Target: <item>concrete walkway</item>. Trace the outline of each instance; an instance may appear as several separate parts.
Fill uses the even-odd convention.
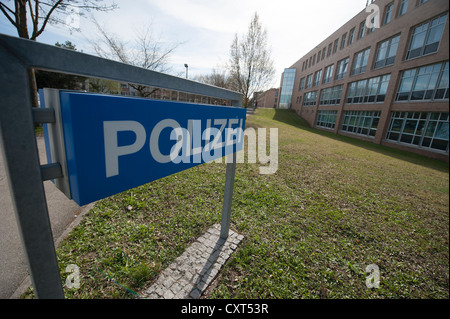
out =
[[[143,298],[154,299],[198,299],[215,278],[222,267],[243,239],[243,236],[230,230],[229,237],[225,240],[220,238],[220,225],[216,224],[209,229],[192,244],[188,247],[184,253],[180,256],[167,268],[159,275],[155,283],[147,289]]]
[[[0,151],[0,299],[17,298],[29,286],[31,282],[28,275],[28,268],[23,251],[10,196],[8,183],[3,162],[3,155]],[[47,202],[54,240],[57,243],[61,240],[66,230],[78,220],[80,216],[90,209],[92,205],[80,207],[74,202],[70,200],[55,187],[52,182],[46,181],[44,184]],[[42,165],[47,163],[45,152],[45,146],[43,137],[38,137],[37,141]]]

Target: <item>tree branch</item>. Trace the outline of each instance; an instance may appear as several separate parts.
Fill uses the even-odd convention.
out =
[[[13,25],[17,30],[18,26],[17,23],[12,19],[6,10],[7,10],[13,14],[15,17],[15,15],[14,11],[13,11],[2,2],[0,2],[0,9],[5,16]]]
[[[34,13],[33,10],[33,8],[31,2],[32,1],[28,1],[29,8],[30,14],[32,21],[33,26],[33,30],[32,34],[35,34],[37,29],[38,29],[38,24],[37,9]],[[35,0],[35,9],[38,5],[39,1],[37,0]]]
[[[49,20],[51,15],[56,9],[63,1],[64,0],[58,0],[49,11],[46,16],[42,25],[40,29],[37,33],[33,33],[32,38],[32,40],[35,40],[44,30]]]

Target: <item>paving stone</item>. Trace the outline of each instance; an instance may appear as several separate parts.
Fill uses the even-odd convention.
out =
[[[146,291],[144,297],[151,299],[195,299],[199,298],[219,272],[222,267],[237,247],[244,237],[230,230],[229,237],[225,240],[220,238],[220,224],[215,224],[203,234],[180,256],[167,268],[159,274],[159,278]]]
[[[174,295],[175,296],[173,292],[172,291],[168,289],[169,290],[166,290],[163,296],[164,299],[173,299]]]
[[[190,292],[189,297],[190,297],[194,299],[198,299],[200,297],[202,292],[199,289],[195,288]]]

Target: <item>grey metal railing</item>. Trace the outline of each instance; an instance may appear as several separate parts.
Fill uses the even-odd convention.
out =
[[[64,298],[48,212],[43,182],[45,180],[55,178],[60,174],[57,163],[41,166],[39,160],[38,150],[34,131],[35,123],[53,121],[52,114],[33,112],[28,69],[33,68],[90,77],[100,78],[208,96],[232,101],[233,106],[242,107],[242,95],[236,92],[137,67],[78,52],[36,42],[0,34],[0,136],[8,181],[15,213],[35,293],[37,298]],[[228,231],[236,161],[234,159],[232,163],[228,163],[222,217],[222,226],[221,237],[227,237]]]

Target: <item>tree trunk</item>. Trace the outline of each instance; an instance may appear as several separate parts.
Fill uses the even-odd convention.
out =
[[[15,7],[17,28],[18,34],[20,38],[30,39],[28,31],[27,20],[27,14],[26,1],[21,1],[15,0]],[[37,86],[34,69],[30,68],[28,71],[29,82],[30,90],[30,94],[33,107],[38,107],[39,105],[38,101]]]
[[[32,68],[31,67],[28,71],[29,80],[31,99],[32,103],[32,107],[39,107],[39,99],[38,95],[37,84],[35,74],[35,70]]]

